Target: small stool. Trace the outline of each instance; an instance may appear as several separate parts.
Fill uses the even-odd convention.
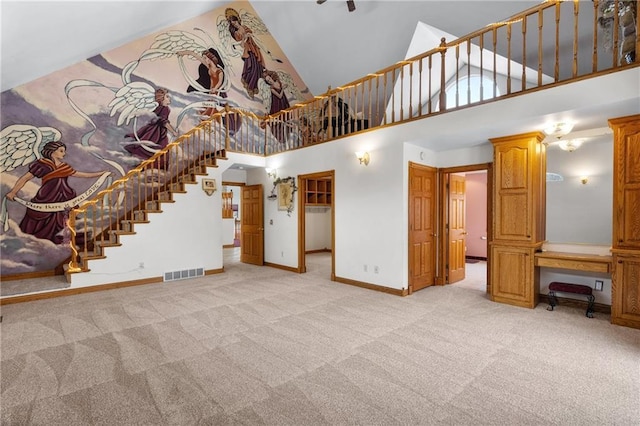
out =
[[[593,289],[586,285],[558,282],[551,282],[549,285],[549,302],[550,306],[546,309],[552,312],[557,304],[557,299],[555,295],[556,292],[570,293],[574,294],[583,295],[587,297],[589,303],[586,312],[586,316],[593,319],[593,307],[595,299],[592,293]]]

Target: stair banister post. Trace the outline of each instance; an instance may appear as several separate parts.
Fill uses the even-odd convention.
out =
[[[444,111],[446,108],[446,80],[445,76],[446,60],[446,52],[447,50],[446,45],[446,41],[445,37],[442,37],[439,47],[441,55],[441,78],[439,102],[440,104],[440,111]]]

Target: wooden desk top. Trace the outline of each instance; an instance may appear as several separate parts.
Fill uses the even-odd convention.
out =
[[[575,270],[594,272],[611,273],[612,265],[612,256],[608,255],[603,256],[599,255],[551,251],[535,252],[535,266]]]

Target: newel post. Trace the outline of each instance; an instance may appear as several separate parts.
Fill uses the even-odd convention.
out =
[[[439,102],[440,106],[440,111],[444,111],[446,108],[446,79],[445,75],[446,61],[446,40],[443,36],[439,47],[441,55],[441,69],[440,98]]]

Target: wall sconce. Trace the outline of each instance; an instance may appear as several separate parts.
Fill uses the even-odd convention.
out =
[[[274,180],[277,178],[277,169],[273,168],[266,168],[265,170],[267,174],[268,177]]]
[[[585,140],[581,139],[571,139],[569,140],[562,140],[558,142],[559,147],[563,150],[565,151],[572,152],[579,148]]]
[[[567,122],[559,122],[554,124],[553,124],[548,127],[544,129],[545,134],[559,139],[572,131],[574,124]]]
[[[361,164],[368,165],[370,161],[370,156],[368,152],[355,152],[355,154]]]
[[[588,177],[586,176],[584,176],[580,178],[581,183],[584,185],[586,185],[588,182]]]

